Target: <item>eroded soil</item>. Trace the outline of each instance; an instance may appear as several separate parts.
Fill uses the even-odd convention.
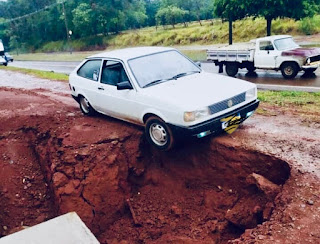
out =
[[[187,142],[170,152],[159,152],[145,142],[142,128],[104,116],[89,118],[81,114],[75,101],[68,97],[68,84],[41,80],[28,76],[24,77],[25,83],[14,82],[22,77],[11,72],[0,71],[1,83],[7,86],[0,88],[0,228],[1,235],[6,235],[25,227],[33,225],[67,212],[75,210],[102,243],[225,243],[229,242],[242,243],[295,243],[320,242],[320,206],[319,202],[320,144],[319,124],[299,117],[292,111],[281,111],[269,106],[261,105],[277,116],[255,115],[233,134]]]

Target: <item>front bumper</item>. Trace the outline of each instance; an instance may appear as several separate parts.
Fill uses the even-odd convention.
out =
[[[215,118],[193,126],[187,127],[185,127],[169,124],[168,125],[171,129],[174,135],[180,137],[186,137],[195,136],[199,138],[202,137],[212,134],[218,134],[225,130],[222,127],[222,120],[227,117],[240,115],[241,117],[240,123],[241,123],[249,117],[250,117],[252,113],[256,110],[259,105],[260,101],[258,99],[250,103],[232,111]]]
[[[310,69],[317,69],[320,65],[320,61],[312,63],[309,65],[305,65],[301,67],[303,70]]]

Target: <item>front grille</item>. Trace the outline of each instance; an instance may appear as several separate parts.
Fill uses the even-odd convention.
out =
[[[311,63],[320,61],[320,55],[311,57],[310,58]]]
[[[229,108],[234,106],[239,104],[245,101],[245,93],[243,93],[238,95],[220,102],[209,106],[210,112],[211,110],[211,114],[214,114]],[[232,105],[229,107],[229,105],[228,104],[230,100],[232,101]]]

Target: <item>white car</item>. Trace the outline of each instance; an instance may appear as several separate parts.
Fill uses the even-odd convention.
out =
[[[187,136],[194,136],[200,138],[212,134],[217,134],[224,130],[231,133],[246,119],[251,116],[259,104],[256,85],[242,80],[204,72],[199,66],[175,49],[160,47],[140,47],[112,51],[94,55],[86,59],[70,74],[69,83],[72,95],[80,105],[81,111],[86,115],[92,115],[97,112],[133,123],[145,126],[145,131],[148,141],[159,149],[168,150],[174,145],[176,139]]]

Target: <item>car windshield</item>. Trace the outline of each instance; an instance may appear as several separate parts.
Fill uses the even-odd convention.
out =
[[[190,75],[194,73],[200,73],[201,69],[195,64],[178,52],[179,51],[172,50],[140,57],[129,60],[128,63],[140,87],[142,88],[157,84],[170,80],[179,78],[186,75]]]
[[[274,43],[276,47],[279,51],[291,49],[297,48],[300,46],[294,42],[293,38],[289,37],[290,38],[286,38],[275,40]]]

